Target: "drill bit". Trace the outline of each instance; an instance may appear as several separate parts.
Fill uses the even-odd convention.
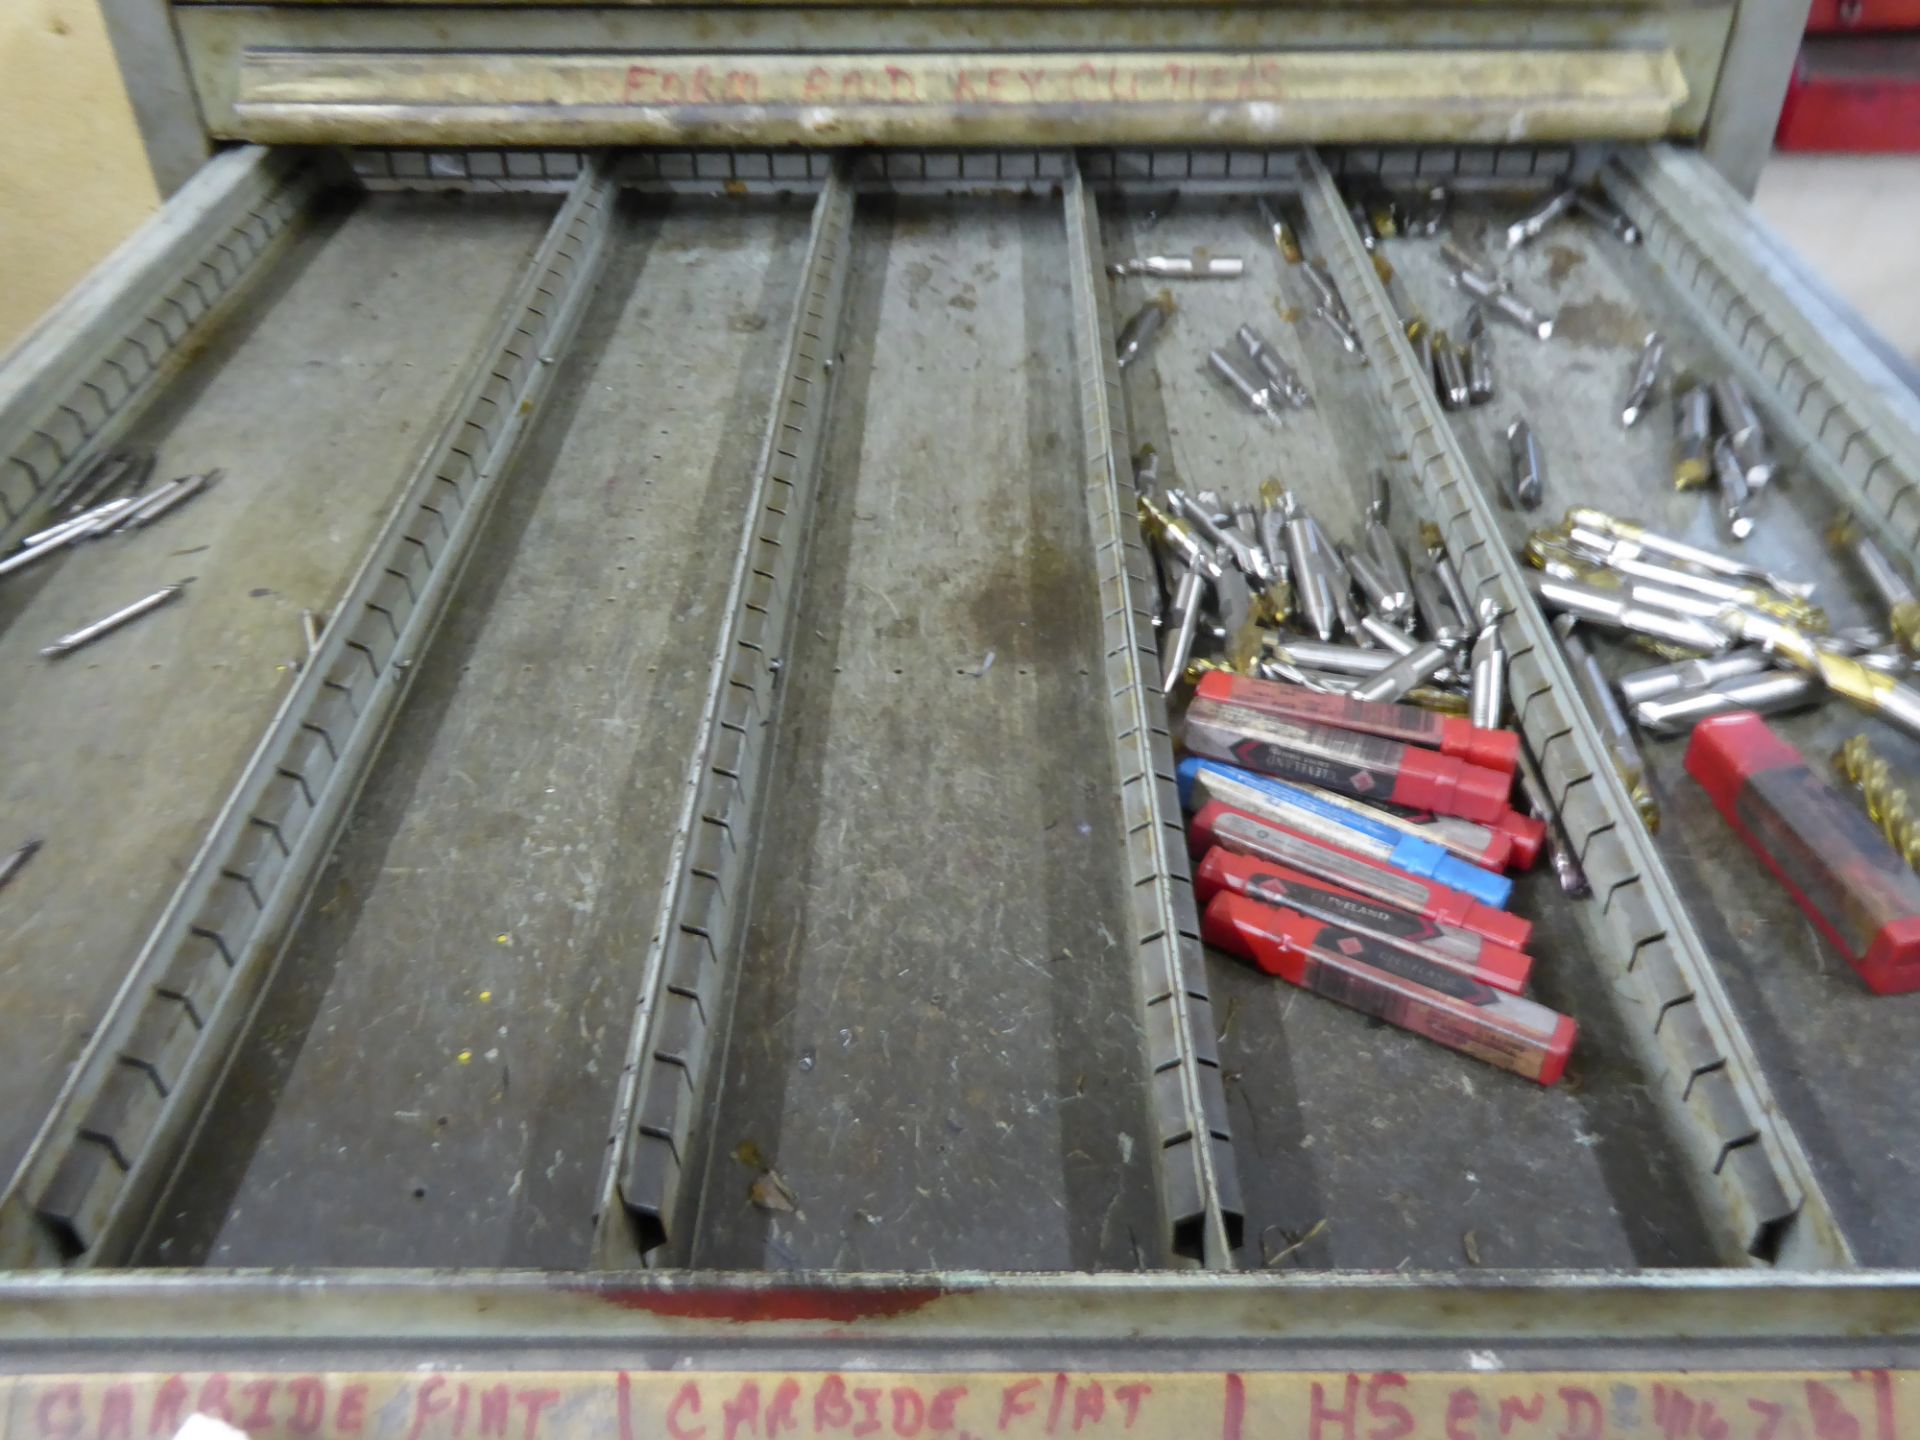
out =
[[[1634,720],[1649,733],[1661,736],[1688,735],[1701,720],[1736,711],[1751,711],[1765,715],[1783,713],[1819,702],[1825,689],[1815,676],[1795,670],[1770,670],[1761,673],[1746,675],[1711,685],[1641,701],[1633,706]]]
[[[1535,211],[1510,224],[1505,231],[1508,250],[1517,249],[1533,241],[1558,219],[1568,213],[1576,205],[1577,193],[1570,189],[1557,193]]]
[[[1751,495],[1746,476],[1740,465],[1729,440],[1723,436],[1714,444],[1713,455],[1715,476],[1720,496],[1720,507],[1729,537],[1736,541],[1743,541],[1751,535],[1755,524],[1751,515]]]
[[[1920,812],[1916,812],[1907,789],[1898,783],[1887,761],[1875,749],[1864,734],[1851,737],[1835,752],[1834,763],[1843,777],[1861,792],[1868,814],[1909,866],[1920,870]]]
[[[170,584],[90,624],[68,634],[41,649],[39,654],[50,659],[57,659],[79,650],[136,619],[177,599],[184,594],[184,585]]]
[[[1469,633],[1464,615],[1456,611],[1431,564],[1414,568],[1412,572],[1412,587],[1419,616],[1429,637],[1451,645],[1463,643]]]
[[[1664,339],[1658,331],[1651,331],[1645,336],[1642,347],[1621,413],[1621,423],[1624,428],[1632,428],[1647,408],[1657,384],[1664,359],[1665,349]]]
[[[1267,380],[1269,390],[1283,395],[1294,408],[1305,408],[1311,405],[1311,397],[1296,371],[1282,359],[1272,345],[1250,326],[1243,324],[1236,329],[1236,338],[1248,357]]]
[[[1155,255],[1128,259],[1110,264],[1107,269],[1113,276],[1148,276],[1173,279],[1237,278],[1244,273],[1244,261],[1236,257],[1212,256],[1198,253],[1190,256],[1171,256]]]
[[[1233,359],[1217,348],[1208,351],[1207,360],[1209,368],[1239,394],[1249,409],[1276,423],[1282,419],[1275,404],[1275,393],[1270,387],[1262,386],[1240,369]]]
[[[1462,276],[1471,275],[1478,286],[1490,290],[1500,288],[1501,283],[1496,274],[1483,262],[1449,240],[1442,242],[1440,249],[1442,257],[1457,280]]]
[[[1265,198],[1259,198],[1257,202],[1263,218],[1269,226],[1275,247],[1288,264],[1297,265],[1302,263],[1304,256],[1292,227],[1275,212]]]
[[[1507,655],[1500,635],[1499,624],[1504,612],[1495,602],[1483,601],[1479,615],[1480,627],[1471,652],[1469,717],[1475,726],[1487,729],[1502,729],[1507,695]]]
[[[1242,536],[1236,529],[1220,525],[1206,507],[1181,490],[1171,490],[1168,497],[1173,508],[1184,516],[1197,532],[1219,550],[1224,550],[1241,572],[1263,586],[1273,577],[1265,553],[1257,543],[1257,537]]]
[[[1608,754],[1649,834],[1657,833],[1661,819],[1658,804],[1647,784],[1646,766],[1629,724],[1597,659],[1579,632],[1576,617],[1562,614],[1553,622],[1575,682],[1598,724]]]
[[[1586,567],[1597,566],[1612,574],[1717,602],[1720,606],[1735,605],[1771,614],[1813,632],[1825,632],[1828,622],[1824,611],[1809,602],[1745,580],[1701,572],[1646,557],[1637,546],[1579,525],[1570,525],[1560,532],[1536,532],[1527,543],[1528,558],[1544,566],[1547,557],[1558,552]],[[1885,642],[1878,636],[1865,649]]]
[[[1490,340],[1487,336],[1483,306],[1477,302],[1469,310],[1467,325],[1466,365],[1469,396],[1469,403],[1476,406],[1490,401],[1495,395],[1495,382],[1492,364],[1492,349]]]
[[[1525,418],[1515,418],[1506,430],[1510,465],[1510,493],[1516,505],[1525,510],[1536,509],[1543,502],[1545,467],[1543,455]]]
[[[1406,561],[1387,524],[1390,501],[1389,481],[1385,473],[1377,471],[1371,476],[1369,498],[1363,521],[1363,533],[1366,550],[1386,585],[1388,601],[1382,608],[1383,616],[1398,625],[1410,622],[1415,612],[1412,578]]]
[[[1516,777],[1522,801],[1528,813],[1545,824],[1549,860],[1563,893],[1574,899],[1591,894],[1590,884],[1580,863],[1558,807],[1553,803],[1547,786],[1529,746],[1523,735],[1518,751]]]
[[[1554,326],[1553,320],[1521,300],[1502,282],[1496,281],[1489,283],[1480,271],[1461,270],[1455,274],[1455,284],[1465,292],[1484,302],[1510,323],[1544,341],[1551,337]]]
[[[1443,405],[1450,410],[1465,409],[1470,402],[1470,390],[1466,370],[1461,353],[1451,340],[1446,331],[1442,330],[1435,333],[1433,343],[1436,387]]]
[[[1187,567],[1199,570],[1208,581],[1217,580],[1223,572],[1210,550],[1174,519],[1161,510],[1143,491],[1138,497],[1138,505],[1143,529],[1166,544]]]
[[[3,859],[0,859],[0,889],[4,889],[26,866],[42,847],[42,841],[38,838],[29,840],[15,849]]]
[[[1675,425],[1672,459],[1672,480],[1675,489],[1684,491],[1699,488],[1708,483],[1712,475],[1712,404],[1710,391],[1691,375],[1682,374],[1674,383]]]
[[[1713,402],[1728,443],[1750,491],[1762,491],[1773,478],[1775,467],[1763,427],[1746,391],[1739,381],[1729,376],[1715,381],[1711,387]]]
[[[1544,607],[1608,628],[1631,632],[1692,650],[1716,654],[1728,648],[1731,640],[1719,620],[1711,621],[1637,603],[1619,591],[1554,577],[1534,569],[1526,572],[1527,585]]]
[[[1813,637],[1784,622],[1750,612],[1730,609],[1722,621],[1737,637],[1764,645],[1771,654],[1818,677],[1829,690],[1841,695],[1912,736],[1920,737],[1920,689],[1866,662],[1863,657],[1842,654],[1821,647]]]
[[[1187,568],[1182,572],[1176,590],[1168,625],[1162,634],[1171,634],[1163,656],[1161,683],[1163,695],[1169,695],[1185,675],[1194,640],[1196,636],[1205,578],[1198,568]]]
[[[1673,561],[1724,576],[1754,581],[1787,596],[1804,600],[1812,597],[1814,584],[1786,579],[1757,566],[1714,551],[1671,538],[1633,521],[1613,516],[1590,506],[1576,506],[1567,511],[1566,524],[1586,529],[1637,549],[1652,552]]]
[[[1369,701],[1397,701],[1447,667],[1453,657],[1451,647],[1437,639],[1421,643],[1405,655],[1396,656],[1387,667],[1367,678],[1349,692],[1354,698]]]
[[[1337,615],[1334,593],[1334,569],[1321,532],[1311,516],[1304,513],[1291,492],[1284,492],[1282,498],[1284,524],[1296,600],[1313,635],[1323,643],[1331,640],[1335,631]]]
[[[1770,657],[1761,649],[1739,649],[1722,655],[1696,658],[1643,669],[1621,676],[1615,684],[1623,700],[1631,706],[1688,691],[1712,688],[1725,682],[1768,671],[1773,667]]]
[[[1640,231],[1635,223],[1608,200],[1590,191],[1580,191],[1576,196],[1575,203],[1582,214],[1602,225],[1628,245],[1638,245],[1641,239]]]
[[[1888,627],[1894,640],[1910,655],[1920,653],[1920,600],[1912,586],[1875,539],[1864,532],[1849,515],[1842,513],[1829,530],[1830,543],[1847,553],[1863,574],[1888,612]]]
[[[1455,636],[1454,644],[1466,640],[1475,614],[1475,606],[1449,556],[1439,526],[1429,521],[1423,521],[1419,527],[1421,543],[1426,550],[1434,574],[1442,586],[1451,608],[1459,618],[1462,625]]]
[[[1175,307],[1170,292],[1162,291],[1160,295],[1144,304],[1127,322],[1117,338],[1116,346],[1119,367],[1123,370],[1139,358],[1161,331]]]

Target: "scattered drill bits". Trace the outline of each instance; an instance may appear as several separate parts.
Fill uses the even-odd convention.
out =
[[[185,592],[184,584],[170,584],[90,624],[68,634],[41,649],[41,655],[54,660],[79,650],[131,622],[180,598]]]

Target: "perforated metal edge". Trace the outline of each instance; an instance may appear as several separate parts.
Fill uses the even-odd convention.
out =
[[[815,204],[800,293],[787,336],[781,382],[736,554],[725,614],[674,835],[660,913],[647,953],[631,1037],[619,1085],[600,1193],[594,1248],[598,1264],[625,1265],[660,1249],[671,1255],[682,1247],[682,1222],[696,1201],[702,1156],[696,1120],[713,1071],[723,1064],[726,1017],[747,915],[753,860],[782,695],[781,666],[797,611],[850,260],[853,195],[841,169],[831,171]]]
[[[1147,1038],[1152,1108],[1158,1136],[1157,1168],[1169,1255],[1219,1269],[1231,1269],[1241,1227],[1241,1199],[1177,790],[1167,714],[1155,683],[1160,666],[1150,618],[1151,562],[1140,533],[1126,421],[1095,202],[1077,163],[1069,175],[1065,195],[1076,358],[1083,421],[1087,512],[1098,568],[1106,679],[1132,899],[1137,972]]]
[[[1720,338],[1724,352],[1739,360],[1780,455],[1814,473],[1859,518],[1912,563],[1920,551],[1920,397],[1915,397],[1817,296],[1798,284],[1789,265],[1771,254],[1746,205],[1711,166],[1695,155],[1656,145],[1624,151],[1599,173],[1607,192],[1641,227],[1647,253],[1705,329]]]
[[[262,271],[325,184],[322,169],[308,157],[249,146],[217,156],[152,220],[87,278],[14,349],[0,368],[0,548],[38,527],[45,501],[69,477],[91,463],[122,435],[141,409],[191,352],[190,341],[207,332],[250,277]]]
[[[1601,960],[1614,966],[1621,1017],[1676,1137],[1694,1164],[1688,1178],[1727,1261],[1803,1266],[1852,1264],[1854,1259],[1801,1145],[1780,1113],[1706,951],[1583,706],[1565,660],[1500,533],[1496,518],[1414,356],[1326,166],[1310,151],[1301,158],[1313,232],[1328,237],[1329,262],[1360,328],[1385,405],[1470,596],[1492,598],[1509,612],[1501,630],[1511,656],[1509,687],[1516,718],[1531,745],[1593,887],[1593,898],[1575,909]]]
[[[412,659],[428,642],[509,462],[550,382],[553,356],[570,335],[598,272],[610,223],[612,191],[598,160],[583,170],[512,295],[449,420],[423,457],[311,659],[282,706],[0,1200],[0,1262],[16,1267],[116,1263],[132,1251],[228,1063],[341,820],[356,793],[412,673]]]

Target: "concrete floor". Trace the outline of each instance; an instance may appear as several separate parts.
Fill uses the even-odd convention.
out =
[[[1920,363],[1920,252],[1911,241],[1920,225],[1920,156],[1775,155],[1763,173],[1755,200],[1761,216],[1876,328],[1903,353]]]

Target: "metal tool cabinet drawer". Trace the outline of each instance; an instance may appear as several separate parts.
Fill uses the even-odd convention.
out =
[[[240,148],[220,155],[0,371],[4,539],[28,534],[64,478],[119,445],[230,477],[175,522],[68,554],[0,588],[0,815],[48,844],[0,896],[1,1432],[110,1435],[209,1408],[260,1434],[567,1431],[778,1434],[785,1423],[1022,1434],[1097,1429],[1423,1433],[1891,1436],[1910,1423],[1920,1212],[1910,1004],[1861,991],[1684,776],[1676,743],[1648,746],[1662,830],[1641,827],[1516,559],[1529,522],[1497,499],[1505,419],[1524,411],[1552,457],[1545,514],[1588,501],[1695,535],[1712,517],[1664,483],[1665,428],[1613,419],[1643,332],[1747,382],[1786,470],[1750,553],[1818,579],[1837,613],[1867,608],[1822,532],[1843,505],[1909,565],[1920,547],[1920,404],[1697,156],[1662,143],[1512,147],[524,150]],[[1589,900],[1525,878],[1542,996],[1584,1026],[1571,1085],[1533,1088],[1290,991],[1199,944],[1128,456],[1155,443],[1192,485],[1247,497],[1272,473],[1345,530],[1375,468],[1397,477],[1396,528],[1436,523],[1470,593],[1505,604],[1513,704],[1594,886]],[[1451,416],[1433,398],[1341,195],[1342,184],[1451,187],[1454,237],[1476,244],[1569,175],[1594,180],[1641,228],[1638,247],[1574,226],[1508,262],[1562,317],[1554,343],[1497,333],[1498,402]],[[1122,375],[1109,259],[1143,248],[1247,254],[1241,282],[1185,289],[1171,335]],[[1261,427],[1203,374],[1204,347],[1252,315],[1274,335],[1317,399],[1285,427]],[[1290,302],[1254,198],[1282,204],[1344,292],[1370,363],[1330,346]],[[190,581],[185,601],[100,650],[49,666],[38,646],[151,582]],[[1389,244],[1396,286],[1436,314],[1449,304],[1433,241]],[[1833,705],[1780,723],[1812,755],[1858,723]],[[652,1373],[673,1365],[762,1376],[690,1382]],[[327,617],[309,655],[300,612]]]

